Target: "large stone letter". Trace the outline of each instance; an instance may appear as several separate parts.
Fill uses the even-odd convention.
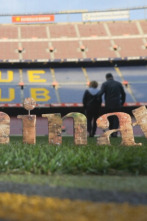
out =
[[[62,123],[61,114],[57,113],[55,114],[42,114],[42,117],[47,117],[48,121],[48,140],[49,144],[54,144],[58,145],[56,144],[60,145],[62,142]]]
[[[140,126],[146,138],[147,138],[147,110],[145,106],[142,106],[138,108],[133,110],[132,112],[135,117],[136,121],[133,125],[133,126],[138,125]]]
[[[74,121],[74,141],[75,145],[86,145],[87,143],[87,119],[84,114],[79,113],[75,112],[71,112],[73,113],[70,113],[66,115],[65,115],[63,119],[67,118],[68,117],[72,117]]]
[[[25,98],[23,105],[26,110],[28,110],[28,113],[29,115],[19,115],[16,117],[22,119],[23,123],[23,143],[31,144],[35,144],[36,142],[36,115],[30,115],[30,109],[31,110],[33,110],[35,108],[36,104],[35,100],[32,98]]]
[[[23,123],[23,143],[31,144],[35,144],[36,142],[36,115],[19,115],[16,117],[22,119]]]
[[[109,126],[109,121],[108,123],[107,117],[114,115],[118,116],[120,128],[119,129],[109,130],[104,133],[103,133],[101,137],[97,138],[97,144],[102,145],[110,145],[110,142],[109,137],[111,133],[118,131],[120,131],[122,138],[121,146],[122,145],[128,146],[133,145],[142,145],[139,143],[135,143],[134,138],[133,132],[131,119],[130,115],[122,112],[117,112],[113,113],[105,114],[97,119],[97,126],[103,129],[107,129]]]
[[[0,112],[0,144],[5,144],[9,143],[10,127],[10,118],[6,113],[2,112]]]

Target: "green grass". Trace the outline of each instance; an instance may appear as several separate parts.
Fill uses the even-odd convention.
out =
[[[137,142],[142,142],[144,146],[131,146],[133,147],[120,146],[121,139],[119,138],[111,140],[112,146],[100,146],[96,145],[96,138],[88,139],[88,145],[82,146],[75,146],[72,137],[63,137],[63,142],[61,146],[49,145],[47,136],[43,137],[38,137],[35,145],[22,144],[22,137],[11,137],[9,145],[0,145],[0,173],[13,174],[26,174],[30,173],[35,174],[43,174],[47,175],[56,174],[75,174],[79,175],[83,174],[96,175],[101,175],[105,174],[114,175],[147,175],[147,139],[143,137],[134,139]]]

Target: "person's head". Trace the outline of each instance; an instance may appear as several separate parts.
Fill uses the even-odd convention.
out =
[[[89,83],[89,87],[92,88],[97,88],[98,87],[98,83],[96,81],[92,81]]]
[[[113,79],[113,75],[111,73],[107,73],[106,76],[106,80]]]

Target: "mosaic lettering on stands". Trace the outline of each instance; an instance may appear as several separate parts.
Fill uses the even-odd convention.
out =
[[[31,97],[37,101],[35,102],[41,102],[45,103],[52,102],[52,99],[56,100],[53,92],[52,85],[52,76],[50,71],[51,70],[46,68],[44,69],[27,69],[23,68],[25,69],[16,69],[12,70],[6,69],[0,69],[0,103],[6,103],[4,102],[11,103],[22,103],[21,98],[21,88],[22,84],[24,87],[23,89],[24,97]]]

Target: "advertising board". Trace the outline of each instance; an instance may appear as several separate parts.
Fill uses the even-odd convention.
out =
[[[12,16],[12,23],[32,23],[47,22],[54,22],[54,15],[32,15],[28,16],[28,15],[26,16]]]

